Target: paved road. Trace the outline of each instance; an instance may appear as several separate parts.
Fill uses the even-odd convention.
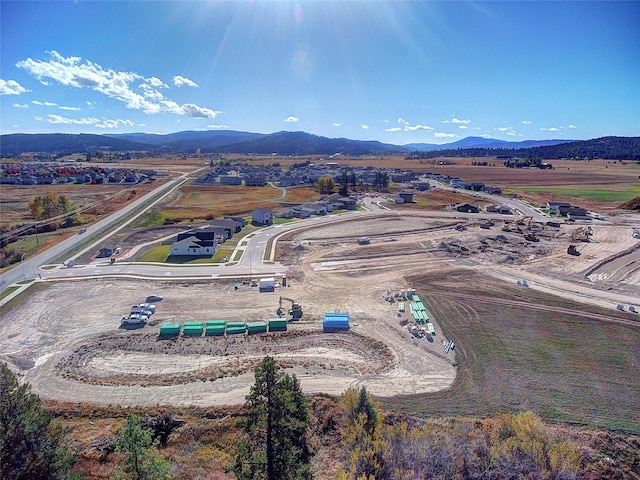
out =
[[[73,251],[84,244],[88,245],[83,251],[94,249],[105,241],[105,232],[113,233],[116,231],[108,231],[111,227],[123,218],[136,212],[138,213],[117,229],[122,228],[129,222],[134,220],[136,216],[141,214],[153,204],[152,200],[157,197],[156,202],[186,180],[186,176],[184,176],[169,181],[118,211],[98,221],[87,227],[84,233],[75,235],[64,240],[42,252],[30,258],[26,258],[18,265],[0,275],[0,293],[12,284],[23,280],[44,277],[43,272],[39,267],[53,262],[60,258],[64,258],[67,253]]]
[[[219,264],[180,265],[120,262],[111,265],[108,259],[103,262],[97,262],[87,265],[76,265],[70,268],[60,266],[50,269],[43,269],[39,271],[41,278],[47,280],[76,278],[105,275],[124,275],[151,278],[234,278],[260,277],[280,275],[286,273],[286,268],[279,263],[269,259],[270,251],[265,261],[265,251],[270,239],[293,229],[318,225],[343,220],[345,216],[362,215],[362,212],[346,212],[341,214],[322,217],[311,218],[283,225],[276,225],[259,230],[241,240],[233,253],[228,258],[236,258],[236,252],[240,251],[242,255],[237,262],[231,262],[225,265]]]

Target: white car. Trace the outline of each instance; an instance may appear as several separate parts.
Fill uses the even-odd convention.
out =
[[[144,323],[148,320],[148,316],[144,315],[134,314],[132,314],[127,317],[122,318],[121,323],[122,324],[137,324]]]
[[[139,308],[142,308],[147,310],[151,312],[151,313],[155,313],[156,309],[156,305],[155,304],[143,303],[139,305]]]

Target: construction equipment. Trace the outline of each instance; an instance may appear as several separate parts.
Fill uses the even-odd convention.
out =
[[[576,256],[580,256],[580,252],[577,250],[575,245],[569,245],[568,250],[567,248],[567,253],[570,255]]]
[[[587,226],[581,226],[583,227],[579,227],[574,230],[571,236],[573,240],[578,241],[584,242],[588,242],[590,241],[589,236],[590,236],[592,232],[591,227]]]
[[[535,234],[531,233],[525,233],[524,236],[525,240],[533,242],[538,242],[539,240],[539,239]]]
[[[279,306],[277,310],[277,315],[280,317],[283,313],[282,304],[283,300],[291,302],[291,309],[287,312],[291,316],[291,320],[296,321],[302,317],[303,313],[302,308],[302,304],[299,302],[289,298],[280,296],[279,301]]]
[[[520,225],[517,220],[515,221],[507,222],[502,228],[503,231],[508,232],[514,232],[521,233]]]

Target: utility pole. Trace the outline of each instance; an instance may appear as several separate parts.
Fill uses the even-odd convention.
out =
[[[21,256],[21,261],[20,259],[21,265],[23,276],[23,282],[26,282],[26,275],[24,267],[24,262],[23,264],[24,257],[26,254],[27,253],[23,253]]]

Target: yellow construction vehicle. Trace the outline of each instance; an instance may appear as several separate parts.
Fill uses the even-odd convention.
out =
[[[571,236],[573,240],[578,241],[584,242],[588,242],[590,241],[589,236],[590,236],[592,232],[590,227],[588,226],[583,226],[574,230]]]
[[[302,317],[303,313],[302,308],[302,304],[299,302],[289,298],[280,296],[279,301],[279,306],[277,310],[277,315],[281,317],[283,313],[282,304],[283,300],[291,302],[291,309],[287,312],[291,316],[291,320],[298,320]]]
[[[503,231],[508,232],[516,232],[521,233],[520,225],[518,220],[514,220],[516,221],[511,221],[505,224],[502,228]]]

